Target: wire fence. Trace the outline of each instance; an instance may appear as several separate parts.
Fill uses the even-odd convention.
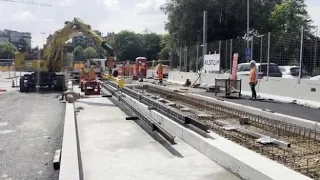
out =
[[[302,34],[302,31],[298,32],[292,32],[280,33],[274,32],[250,37],[249,41],[244,38],[231,39],[212,42],[207,43],[207,50],[206,54],[219,54],[220,58],[220,73],[231,71],[233,54],[238,52],[239,56],[238,63],[243,63],[251,61],[249,60],[254,60],[258,63],[274,63],[280,66],[300,66],[300,58],[301,60],[301,67],[313,76],[320,75],[320,42],[316,32],[306,33]],[[171,54],[171,67],[186,72],[200,70],[203,65],[203,44],[190,45],[192,46],[178,47],[174,48]],[[245,51],[247,47],[247,42],[249,45],[251,57],[250,59],[246,59],[245,55],[246,55]]]

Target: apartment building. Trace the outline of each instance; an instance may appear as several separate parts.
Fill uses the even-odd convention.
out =
[[[2,31],[0,31],[0,42],[19,42],[20,39],[24,39],[27,43],[29,46],[30,48],[31,46],[31,38],[32,40],[31,33],[29,32],[20,32],[12,30],[5,29]]]

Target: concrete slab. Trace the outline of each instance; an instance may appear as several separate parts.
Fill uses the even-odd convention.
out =
[[[311,178],[307,177],[284,166],[276,162],[271,160],[243,147],[228,140],[212,132],[208,135],[213,138],[206,138],[190,130],[185,128],[161,114],[156,111],[152,110],[148,110],[145,105],[132,98],[129,98],[131,102],[142,109],[146,113],[151,116],[154,120],[158,122],[162,128],[182,139],[190,145],[214,161],[225,167],[234,173],[238,175],[244,179],[251,180],[281,180],[285,179],[296,180],[311,180]]]
[[[87,98],[78,100],[75,104],[80,111],[77,116],[77,121],[79,133],[80,147],[84,180],[116,179],[127,180],[148,179],[157,180],[174,180],[178,179],[191,180],[199,179],[204,180],[239,180],[237,177],[215,163],[179,138],[176,139],[177,144],[172,146],[181,156],[175,156],[134,122],[125,120],[127,115],[118,108],[108,98]]]

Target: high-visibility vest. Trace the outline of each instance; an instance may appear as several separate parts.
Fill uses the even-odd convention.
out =
[[[161,70],[159,70],[157,71],[158,77],[161,81],[163,78],[163,71]]]
[[[90,69],[89,72],[89,80],[95,80],[96,79],[95,72],[93,69]]]
[[[83,70],[81,70],[80,73],[80,79],[84,79],[86,74],[87,73]]]

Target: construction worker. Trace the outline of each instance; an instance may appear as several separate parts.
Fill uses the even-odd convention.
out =
[[[84,67],[81,67],[79,81],[80,79],[79,88],[81,88],[82,90],[83,82],[84,81],[86,77],[86,73]]]
[[[144,73],[143,75],[144,70],[144,66],[143,66],[141,61],[139,61],[139,65],[138,70],[139,70],[140,82],[143,82],[143,77]]]
[[[93,67],[91,67],[89,71],[89,79],[90,81],[95,80],[96,80],[96,75]]]
[[[158,64],[156,68],[157,73],[159,80],[159,84],[162,84],[163,78],[163,66],[161,60],[158,60]]]
[[[84,79],[85,79],[86,73],[84,67],[82,67],[80,71],[80,81]]]
[[[252,92],[252,96],[251,100],[256,100],[257,96],[255,88],[256,84],[257,86],[258,79],[258,75],[257,70],[256,63],[253,59],[250,63],[250,67],[249,82],[250,87]]]

